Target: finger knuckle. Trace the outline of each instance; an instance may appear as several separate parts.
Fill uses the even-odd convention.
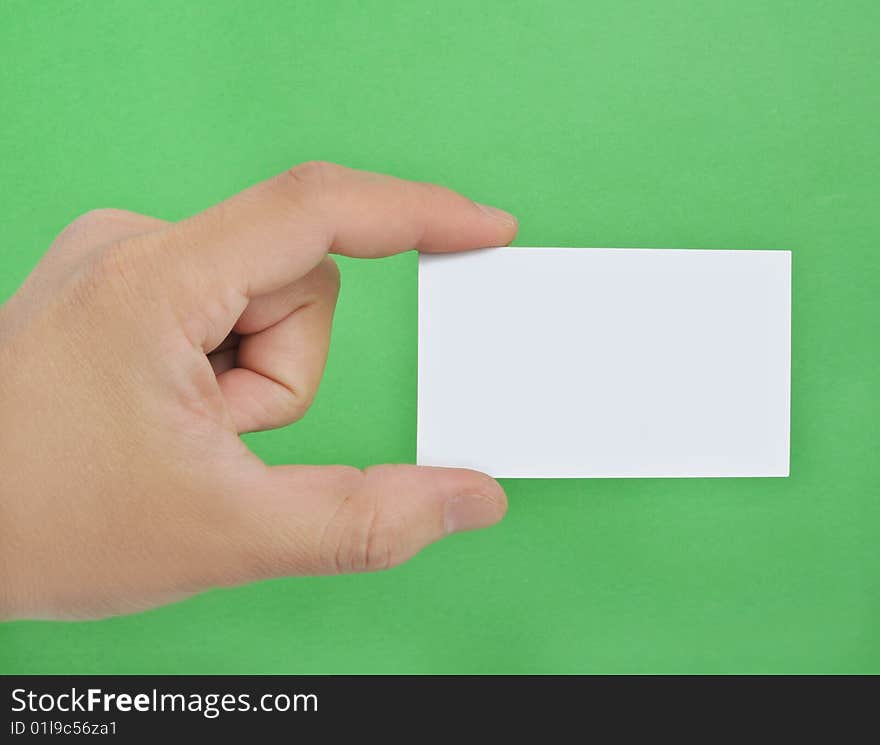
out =
[[[443,186],[429,182],[417,181],[413,181],[411,186],[415,199],[421,204],[427,207],[436,206],[439,201],[444,200],[454,199],[460,195]]]
[[[278,392],[277,398],[267,413],[267,417],[271,417],[277,420],[279,425],[282,426],[296,422],[304,417],[313,403],[314,393],[301,388],[294,388],[289,385],[283,385],[279,383],[276,387]]]
[[[107,282],[113,285],[126,285],[130,283],[135,272],[136,253],[128,241],[118,241],[110,244],[95,257],[92,263],[92,270],[99,280]]]
[[[142,265],[145,252],[132,245],[130,241],[120,241],[109,244],[92,257],[79,276],[75,284],[77,291],[74,296],[82,300],[87,300],[110,292],[117,300],[129,300],[144,293],[144,284],[150,275],[150,271],[144,271]]]
[[[94,238],[99,240],[103,231],[110,225],[116,224],[126,218],[131,213],[113,208],[98,208],[89,211],[77,217],[65,227],[57,237],[56,242],[62,242],[74,237],[81,238]]]
[[[324,192],[342,170],[342,166],[326,161],[314,160],[299,164],[287,170],[282,175],[287,186],[296,194],[307,193],[319,193]]]
[[[130,218],[133,214],[125,210],[114,208],[96,208],[85,213],[74,220],[74,224],[89,227],[98,227],[103,226],[109,223],[124,221]]]
[[[367,572],[386,570],[398,565],[406,558],[402,550],[402,538],[403,526],[399,517],[383,508],[382,499],[363,488],[366,478],[358,478],[358,485],[348,492],[332,520],[327,532],[331,539],[325,542],[325,563],[332,572],[339,573]]]

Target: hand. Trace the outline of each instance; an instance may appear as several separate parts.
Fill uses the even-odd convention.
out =
[[[338,269],[327,252],[362,258],[385,256],[417,246],[425,252],[445,252],[510,243],[517,229],[514,218],[441,188],[315,162],[296,167],[178,224],[117,210],[101,210],[84,215],[65,229],[18,292],[0,310],[0,615],[7,618],[91,618],[143,610],[214,587],[235,585],[268,577],[374,570],[394,566],[448,533],[488,526],[503,517],[507,503],[501,487],[487,475],[467,470],[385,464],[361,470],[345,466],[265,466],[243,443],[238,433],[284,426],[303,417],[314,397],[323,371],[339,283]]]

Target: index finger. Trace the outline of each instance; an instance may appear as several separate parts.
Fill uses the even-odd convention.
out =
[[[163,238],[173,244],[175,257],[200,277],[199,287],[207,293],[237,287],[247,298],[273,291],[302,276],[316,266],[328,252],[355,257],[382,257],[415,248],[427,252],[448,252],[509,244],[517,232],[517,221],[506,212],[478,204],[444,187],[349,169],[329,163],[314,162],[301,165],[254,186],[197,215],[168,228]]]

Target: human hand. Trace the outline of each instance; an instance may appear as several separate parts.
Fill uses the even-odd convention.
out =
[[[447,533],[487,526],[502,518],[507,503],[501,487],[487,475],[467,470],[387,464],[361,470],[345,466],[265,466],[243,443],[238,433],[284,426],[301,418],[313,400],[324,368],[340,276],[330,253],[366,258],[390,255],[417,246],[425,252],[445,252],[510,243],[517,229],[514,218],[436,186],[409,182],[321,163],[308,163],[259,184],[202,213],[176,224],[113,209],[85,214],[65,229],[17,293],[0,310],[0,618],[92,618],[142,610],[216,587],[235,585],[269,577],[374,570],[396,565]]]

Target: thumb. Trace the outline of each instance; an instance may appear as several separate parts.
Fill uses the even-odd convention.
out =
[[[473,470],[405,465],[379,465],[362,470],[345,466],[279,466],[267,469],[268,478],[252,494],[247,511],[252,578],[298,575],[344,573],[385,569],[402,563],[427,545],[451,533],[487,527],[501,520],[508,504],[503,489],[493,478]]]

